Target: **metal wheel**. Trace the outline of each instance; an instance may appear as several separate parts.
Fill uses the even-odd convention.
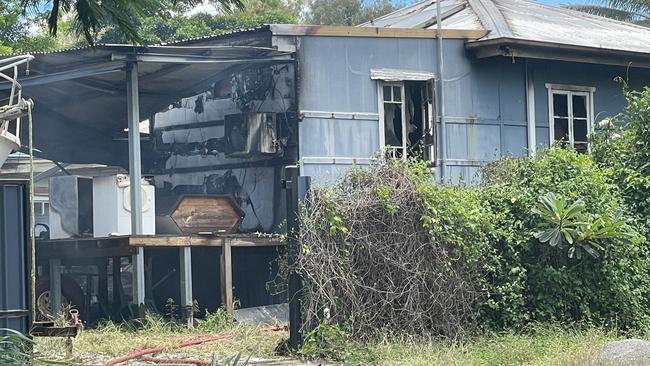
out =
[[[61,285],[61,308],[68,310],[72,308],[76,308],[82,317],[86,316],[86,310],[84,306],[84,294],[81,288],[74,279],[66,275],[63,275]],[[38,320],[50,320],[53,318],[50,299],[49,280],[47,277],[38,277],[36,283],[35,291],[36,301],[36,316]]]
[[[36,300],[36,307],[39,315],[44,318],[53,318],[53,315],[50,302],[50,291],[46,290],[39,295]],[[61,298],[61,305],[62,309],[66,309],[70,307],[70,303],[66,297],[62,295]]]

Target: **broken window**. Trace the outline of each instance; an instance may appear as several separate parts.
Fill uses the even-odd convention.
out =
[[[587,152],[589,148],[588,136],[591,130],[593,124],[592,113],[593,88],[589,88],[566,86],[559,86],[547,85],[549,88],[549,98],[550,134],[552,142],[558,142],[563,145],[570,146],[580,152]]]
[[[383,144],[390,156],[405,158],[411,156],[418,156],[425,160],[435,163],[435,132],[433,82],[430,81],[401,81],[403,82],[380,83],[379,94],[382,103],[380,113],[382,125]]]

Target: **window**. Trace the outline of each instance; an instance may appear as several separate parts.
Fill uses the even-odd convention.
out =
[[[383,86],[383,94],[384,136],[384,144],[389,149],[389,153],[393,155],[401,155],[405,153],[406,145],[404,139],[406,127],[403,122],[406,118],[404,104],[404,89],[402,84],[388,84]]]
[[[35,215],[38,216],[45,216],[48,214],[49,208],[49,203],[45,201],[35,201],[34,203],[34,207]]]
[[[433,81],[402,81],[400,82],[379,82],[380,118],[380,140],[390,156],[404,158],[417,155],[430,162],[435,162],[435,133],[434,108]]]
[[[559,142],[575,149],[580,152],[587,152],[590,147],[588,141],[589,134],[592,130],[593,122],[593,94],[595,88],[547,84],[549,99],[549,126],[551,142]]]

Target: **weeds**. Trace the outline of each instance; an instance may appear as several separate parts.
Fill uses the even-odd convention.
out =
[[[525,333],[495,333],[461,341],[441,341],[408,339],[380,341],[375,350],[379,359],[378,365],[440,366],[444,365],[481,366],[521,365],[534,366],[576,366],[592,365],[594,356],[603,345],[609,341],[616,339],[616,333],[596,328],[570,329],[548,325],[533,325]]]
[[[343,329],[324,323],[305,336],[305,344],[298,353],[302,358],[334,361],[348,365],[376,365],[380,366],[397,365],[421,366],[452,365],[474,366],[507,365],[546,366],[565,365],[590,365],[594,355],[608,341],[617,339],[617,333],[598,328],[539,325],[531,325],[521,332],[496,332],[457,340],[420,338],[390,334],[378,339],[362,342],[352,337]],[[66,361],[70,364],[102,364],[111,358],[131,353],[135,350],[179,343],[179,340],[200,336],[204,330],[189,330],[162,324],[156,324],[157,318],[152,318],[145,327],[137,329],[128,324],[102,323],[97,329],[85,330],[76,339],[75,359]],[[209,364],[239,366],[248,364],[248,355],[265,358],[276,358],[275,346],[289,335],[285,332],[264,332],[258,327],[247,325],[234,325],[226,330],[233,336],[223,341],[167,352],[162,357],[202,359]],[[48,338],[37,338],[34,347],[38,360],[46,359],[62,362],[63,340]],[[219,317],[215,315],[212,324],[217,328],[225,324],[218,321]],[[51,361],[47,363],[35,363],[52,365]]]
[[[70,364],[103,364],[113,358],[126,355],[140,349],[173,346],[185,341],[201,338],[212,333],[229,333],[228,337],[218,342],[211,342],[190,347],[165,351],[163,357],[201,359],[209,364],[214,357],[219,363],[231,366],[246,365],[246,356],[251,355],[269,357],[273,357],[275,346],[287,335],[285,331],[271,332],[263,332],[260,327],[244,324],[236,324],[233,318],[223,309],[208,313],[207,317],[194,329],[190,329],[177,322],[173,322],[158,314],[146,313],[143,319],[120,323],[108,321],[101,322],[93,329],[84,329],[75,340],[74,358],[70,360],[66,359],[64,353],[64,340],[56,338],[36,338],[35,350],[39,356],[56,361],[64,361]],[[233,356],[224,358],[224,355],[240,355],[236,363],[232,363],[237,357]],[[224,359],[230,363],[224,363]]]
[[[32,340],[28,338],[20,332],[10,329],[4,328],[0,328],[0,365],[14,365],[27,364],[31,358],[31,352]]]
[[[347,364],[371,364],[377,361],[376,355],[372,352],[370,348],[361,343],[353,342],[347,332],[334,325],[330,324],[328,321],[324,321],[306,335],[304,342],[297,354],[305,358],[318,360],[322,359],[343,362]]]
[[[235,323],[234,317],[230,314],[223,308],[219,308],[214,312],[210,312],[206,310],[206,314],[204,319],[200,322],[197,328],[200,332],[220,332],[227,329],[232,328]]]
[[[244,366],[248,365],[251,357],[249,357],[243,361],[241,352],[233,356],[221,358],[216,354],[213,355],[211,362],[211,366]]]

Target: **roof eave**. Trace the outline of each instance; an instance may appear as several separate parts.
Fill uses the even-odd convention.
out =
[[[639,52],[591,47],[512,38],[502,37],[492,39],[467,42],[465,47],[478,58],[485,58],[498,56],[530,58],[563,61],[589,63],[633,67],[650,68],[650,54]]]
[[[270,29],[274,36],[312,36],[335,37],[359,37],[382,38],[437,38],[439,33],[436,29],[427,29],[372,27],[336,26],[312,25],[282,24],[272,24]],[[489,32],[485,30],[469,29],[442,29],[442,37],[449,39],[460,39],[473,40],[485,37]]]

